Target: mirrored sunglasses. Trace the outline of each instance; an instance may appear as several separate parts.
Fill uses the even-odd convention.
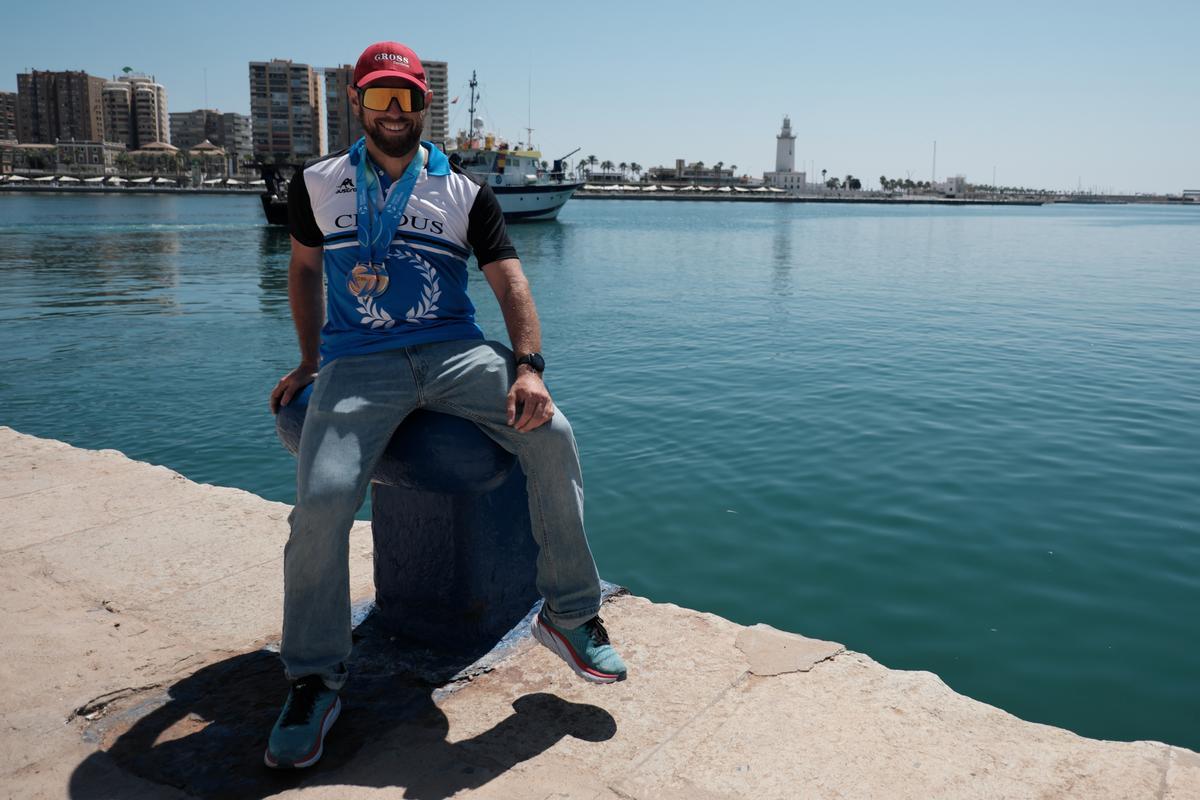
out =
[[[358,89],[360,104],[367,109],[377,111],[387,111],[393,99],[397,101],[402,112],[422,111],[425,106],[425,99],[424,94],[415,88],[405,87],[367,87]]]

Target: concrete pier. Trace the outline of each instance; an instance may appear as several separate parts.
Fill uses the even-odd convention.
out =
[[[548,651],[524,638],[488,662],[440,679],[406,667],[403,647],[360,626],[344,715],[330,735],[325,760],[309,771],[279,774],[260,764],[268,730],[286,690],[274,653],[281,616],[281,562],[289,508],[242,491],[193,483],[168,469],[129,460],[116,451],[87,451],[0,427],[0,638],[5,656],[0,664],[0,796],[21,798],[360,797],[645,800],[761,798],[1200,798],[1200,754],[1158,742],[1101,742],[1021,719],[955,693],[932,673],[896,671],[840,646],[623,594],[607,601],[603,616],[630,666],[630,680],[610,686],[585,685]],[[352,533],[351,570],[354,598],[367,602],[371,594],[370,528],[361,522]]]

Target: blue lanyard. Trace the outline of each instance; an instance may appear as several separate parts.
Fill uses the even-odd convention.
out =
[[[424,148],[419,145],[416,153],[400,179],[392,184],[386,194],[382,210],[378,209],[378,198],[382,192],[379,177],[371,167],[365,144],[365,137],[361,137],[351,148],[349,153],[350,163],[356,167],[357,233],[359,263],[384,265],[389,247],[397,229],[425,161]]]

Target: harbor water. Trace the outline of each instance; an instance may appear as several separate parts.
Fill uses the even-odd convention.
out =
[[[844,643],[894,668],[932,670],[956,690],[1021,716],[1099,738],[1156,740],[1200,748],[1200,207],[1078,206],[962,208],[576,200],[555,221],[511,228],[543,317],[549,388],[575,428],[583,458],[589,533],[603,576],[650,598]],[[263,226],[257,197],[38,195],[0,195],[0,424],[87,448],[113,448],[204,482],[240,487],[277,501],[293,500],[295,464],[275,438],[266,393],[298,357],[286,297],[287,233]],[[481,274],[471,277],[484,332],[505,340],[502,321]]]

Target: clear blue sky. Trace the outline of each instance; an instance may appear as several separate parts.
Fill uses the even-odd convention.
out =
[[[171,111],[194,109],[207,106],[248,113],[247,61],[284,57],[318,66],[350,62],[371,41],[393,39],[407,43],[425,58],[449,61],[451,94],[463,94],[472,68],[479,72],[488,126],[514,140],[522,139],[529,110],[536,141],[549,159],[580,146],[583,154],[652,166],[682,159],[735,164],[752,175],[773,168],[776,135],[784,112],[792,116],[799,162],[875,185],[880,175],[929,179],[935,139],[938,178],[961,172],[973,181],[1009,185],[1171,193],[1200,186],[1200,1],[1070,2],[860,2],[806,6],[793,2],[610,2],[604,5],[543,2],[357,3],[252,3],[200,2],[126,6],[66,1],[18,4],[8,10],[0,51],[0,90],[15,91],[16,73],[28,69],[79,69],[109,77],[127,65],[155,75],[168,89]],[[465,101],[452,107],[451,128],[466,126]]]

